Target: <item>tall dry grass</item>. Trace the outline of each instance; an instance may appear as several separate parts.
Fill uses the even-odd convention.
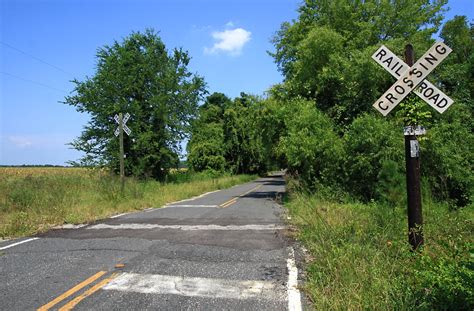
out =
[[[226,188],[256,178],[248,175],[215,177],[204,173],[196,174],[180,171],[173,172],[167,183],[161,183],[153,180],[141,181],[131,178],[127,179],[124,193],[120,193],[120,181],[118,177],[103,170],[78,168],[0,168],[0,237],[7,238],[28,235],[44,231],[54,226],[66,223],[75,224],[86,223],[118,213],[142,209],[150,207],[160,207],[167,203],[191,197],[209,191]]]

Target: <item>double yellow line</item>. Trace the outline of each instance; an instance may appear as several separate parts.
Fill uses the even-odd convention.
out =
[[[85,287],[89,285],[103,276],[108,272],[105,271],[99,271],[99,272],[90,277],[84,281],[78,284],[46,304],[37,309],[39,311],[44,311],[48,310],[65,299],[73,295]],[[108,277],[102,280],[98,283],[94,285],[67,303],[58,310],[63,311],[71,310],[80,302],[87,297],[91,295],[107,284],[111,281],[119,274],[113,273]]]
[[[262,187],[262,185],[259,185],[246,192],[225,202],[220,205],[221,208],[226,208],[235,203],[236,203],[238,199]]]
[[[228,207],[233,204],[237,202],[237,198],[234,198],[230,200],[225,202],[219,206],[222,208],[224,208]]]

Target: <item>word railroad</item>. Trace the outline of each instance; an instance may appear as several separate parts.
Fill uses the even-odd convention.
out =
[[[443,61],[453,50],[442,42],[437,42],[411,67],[400,59],[386,47],[382,45],[371,57],[395,77],[398,78],[397,82],[380,97],[373,105],[377,110],[385,116],[394,108],[412,91],[440,113],[443,113],[454,101],[424,78]]]

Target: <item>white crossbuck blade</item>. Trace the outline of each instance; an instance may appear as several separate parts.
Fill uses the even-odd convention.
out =
[[[129,135],[131,134],[131,132],[130,128],[127,127],[129,126],[123,125],[123,129],[126,134]],[[119,136],[120,132],[119,128],[116,128],[115,132],[114,130],[114,134],[117,138]]]
[[[131,131],[129,127],[125,124],[129,119],[130,118],[130,114],[128,113],[126,113],[123,118],[122,123],[123,128],[124,132],[128,135],[130,135]],[[115,122],[120,125],[120,119],[118,115],[117,114],[114,117]],[[119,136],[120,132],[119,128],[116,128],[115,132],[114,130],[114,134],[117,138]]]
[[[385,116],[397,105],[412,91],[419,86],[414,92],[440,113],[443,113],[454,101],[425,79],[427,75],[451,53],[452,49],[441,42],[436,42],[411,68],[384,46],[381,46],[371,57],[399,80],[375,102],[373,106]]]
[[[126,113],[123,118],[123,124],[125,125],[129,119],[130,118],[130,114],[128,113]]]
[[[130,118],[130,114],[128,113],[126,113],[123,117],[123,124],[125,125],[129,119]],[[114,119],[118,125],[120,122],[119,117],[120,116],[116,114],[114,117]]]
[[[127,127],[124,123],[123,128],[124,132],[128,135],[130,135],[131,131],[128,127],[128,125]]]

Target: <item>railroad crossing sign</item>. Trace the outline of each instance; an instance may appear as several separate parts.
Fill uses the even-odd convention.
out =
[[[405,98],[411,91],[416,90],[414,92],[440,113],[443,113],[454,101],[428,81],[424,80],[428,74],[442,62],[453,50],[442,42],[437,42],[411,67],[406,64],[383,45],[372,55],[372,58],[399,80],[377,100],[373,106],[385,116]]]
[[[115,136],[119,137],[120,158],[119,156],[120,167],[121,191],[123,193],[124,190],[125,176],[124,157],[125,159],[124,149],[124,145],[123,132],[124,132],[128,135],[130,135],[131,131],[126,124],[130,117],[130,116],[129,112],[124,115],[121,113],[114,115],[114,119],[119,126],[118,127],[114,132]]]
[[[130,113],[126,113],[123,118],[122,122],[122,126],[124,131],[127,135],[130,135],[131,131],[126,124],[130,117]],[[117,138],[120,134],[120,119],[119,115],[115,114],[114,119],[119,126],[114,132],[114,133]]]

